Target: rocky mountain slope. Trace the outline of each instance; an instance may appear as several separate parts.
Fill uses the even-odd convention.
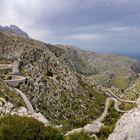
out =
[[[16,35],[10,32],[1,31],[0,34],[0,64],[13,64],[16,60],[18,63],[19,70],[15,70],[17,75],[21,75],[27,79],[18,86],[18,87],[26,96],[31,103],[36,113],[37,112],[41,112],[52,124],[57,125],[62,125],[65,132],[74,128],[83,127],[89,123],[91,123],[99,117],[103,113],[108,96],[112,96],[107,93],[105,93],[104,89],[112,87],[116,88],[121,92],[122,98],[128,99],[125,93],[127,88],[133,84],[131,82],[137,78],[140,71],[140,63],[136,60],[125,56],[115,55],[108,55],[98,54],[94,52],[85,51],[80,49],[69,46],[58,45],[54,45],[48,44],[35,40]],[[0,96],[16,106],[20,107],[22,106],[26,106],[22,99],[13,91],[11,92],[6,86],[3,81],[9,77],[11,73],[7,70],[0,70],[1,86],[0,92]],[[114,115],[110,116],[115,118],[113,123],[116,122],[116,118],[123,114],[115,114],[115,115],[111,112]],[[110,101],[107,102],[108,106],[106,108],[112,111],[109,107]],[[122,103],[120,100],[117,104],[117,108]],[[124,108],[128,108],[128,104],[123,104]],[[1,90],[4,86],[8,90]],[[132,98],[137,100],[137,97]],[[114,101],[118,100],[117,97]]]
[[[117,88],[124,89],[128,87],[131,81],[132,81],[137,78],[138,75],[137,75],[140,71],[140,62],[137,61],[137,60],[130,58],[126,56],[116,55],[111,54],[113,55],[96,54],[98,53],[83,50],[69,46],[58,45],[56,46],[49,47],[52,52],[53,52],[62,59],[76,71],[80,74],[85,76],[89,83],[93,84],[91,85],[95,85],[95,84],[104,86],[109,87],[113,86]]]
[[[8,32],[18,35],[28,38],[29,37],[28,34],[15,25],[10,25],[9,27],[7,26],[1,26],[0,24],[0,31],[4,32]]]
[[[25,93],[31,102],[35,110],[39,111],[45,115],[52,123],[59,124],[63,124],[70,129],[74,127],[78,127],[78,125],[85,125],[86,123],[91,121],[101,114],[104,108],[104,104],[105,96],[104,94],[95,90],[92,86],[87,84],[85,80],[81,77],[74,71],[72,71],[70,67],[60,58],[55,55],[47,46],[47,45],[41,42],[30,39],[26,39],[21,37],[14,36],[4,33],[0,33],[0,59],[5,60],[12,61],[20,59],[20,73],[28,79],[22,84],[18,87]],[[95,109],[92,108],[95,107]]]

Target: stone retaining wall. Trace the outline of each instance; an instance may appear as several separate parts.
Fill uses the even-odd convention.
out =
[[[19,86],[20,83],[25,81],[27,79],[25,77],[21,76],[13,75],[11,80],[5,80],[5,84],[6,83],[10,86],[15,88]]]

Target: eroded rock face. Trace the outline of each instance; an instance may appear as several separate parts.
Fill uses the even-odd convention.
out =
[[[140,140],[140,108],[136,108],[132,110],[131,110],[127,113],[124,114],[118,122],[117,121],[116,127],[111,135],[109,136],[108,140]]]

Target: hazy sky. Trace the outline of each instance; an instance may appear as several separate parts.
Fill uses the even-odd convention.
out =
[[[140,54],[140,0],[0,0],[0,24],[3,25],[16,24],[28,33],[31,37],[42,40],[46,42],[57,43],[70,44],[78,46],[82,48],[90,50],[94,50],[98,52],[108,52],[121,53]]]

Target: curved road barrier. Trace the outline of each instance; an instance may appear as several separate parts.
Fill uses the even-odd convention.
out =
[[[6,83],[10,86],[15,88],[19,86],[20,83],[25,81],[27,79],[25,77],[21,76],[14,75],[13,74],[12,79],[8,80],[5,80],[5,84]]]

